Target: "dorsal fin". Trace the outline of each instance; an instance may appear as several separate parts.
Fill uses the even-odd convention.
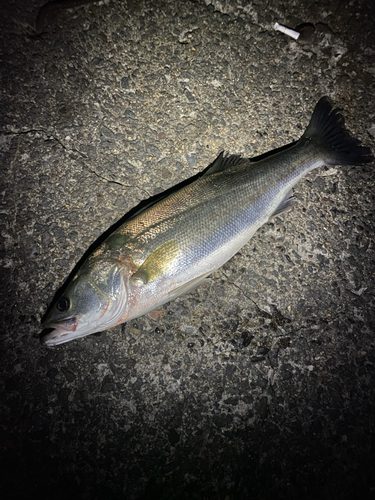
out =
[[[208,168],[202,177],[203,177],[223,171],[240,164],[247,160],[238,155],[228,155],[224,156],[224,151],[222,151]]]

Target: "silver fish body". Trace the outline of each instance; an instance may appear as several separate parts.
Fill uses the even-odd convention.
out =
[[[258,161],[252,161],[235,156],[225,157],[221,154],[203,176],[134,216],[115,231],[90,255],[46,318],[43,327],[55,329],[42,339],[50,347],[106,329],[144,314],[194,288],[235,254],[271,216],[288,210],[293,204],[293,186],[310,171],[323,165],[350,164],[362,164],[372,160],[370,150],[361,146],[345,129],[342,116],[331,105],[327,98],[322,98],[317,105],[309,125],[301,139],[290,147]]]

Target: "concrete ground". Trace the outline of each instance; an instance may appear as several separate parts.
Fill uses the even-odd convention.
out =
[[[320,96],[327,95],[343,110],[349,130],[375,152],[375,50],[373,2],[364,1],[206,0],[110,0],[51,12],[38,36],[34,36],[35,18],[44,0],[11,0],[2,3],[0,26],[3,40],[0,131],[1,175],[1,315],[0,498],[5,499],[195,499],[362,499],[375,498],[374,165],[319,168],[296,186],[299,207],[264,226],[247,245],[198,289],[153,313],[104,332],[53,348],[40,345],[41,319],[57,291],[89,246],[106,230],[138,203],[200,172],[223,150],[252,157],[296,140],[302,133]],[[293,28],[303,24],[298,42],[273,29],[275,21]]]

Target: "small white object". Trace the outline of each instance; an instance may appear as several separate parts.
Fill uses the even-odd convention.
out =
[[[295,39],[296,40],[299,38],[300,34],[300,33],[295,31],[280,24],[276,22],[274,26],[275,31],[279,31]]]

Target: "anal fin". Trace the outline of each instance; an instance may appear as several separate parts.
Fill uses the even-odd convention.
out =
[[[271,218],[284,213],[290,210],[296,205],[300,202],[296,199],[294,195],[293,190],[291,189],[279,205],[275,211],[270,217]]]

